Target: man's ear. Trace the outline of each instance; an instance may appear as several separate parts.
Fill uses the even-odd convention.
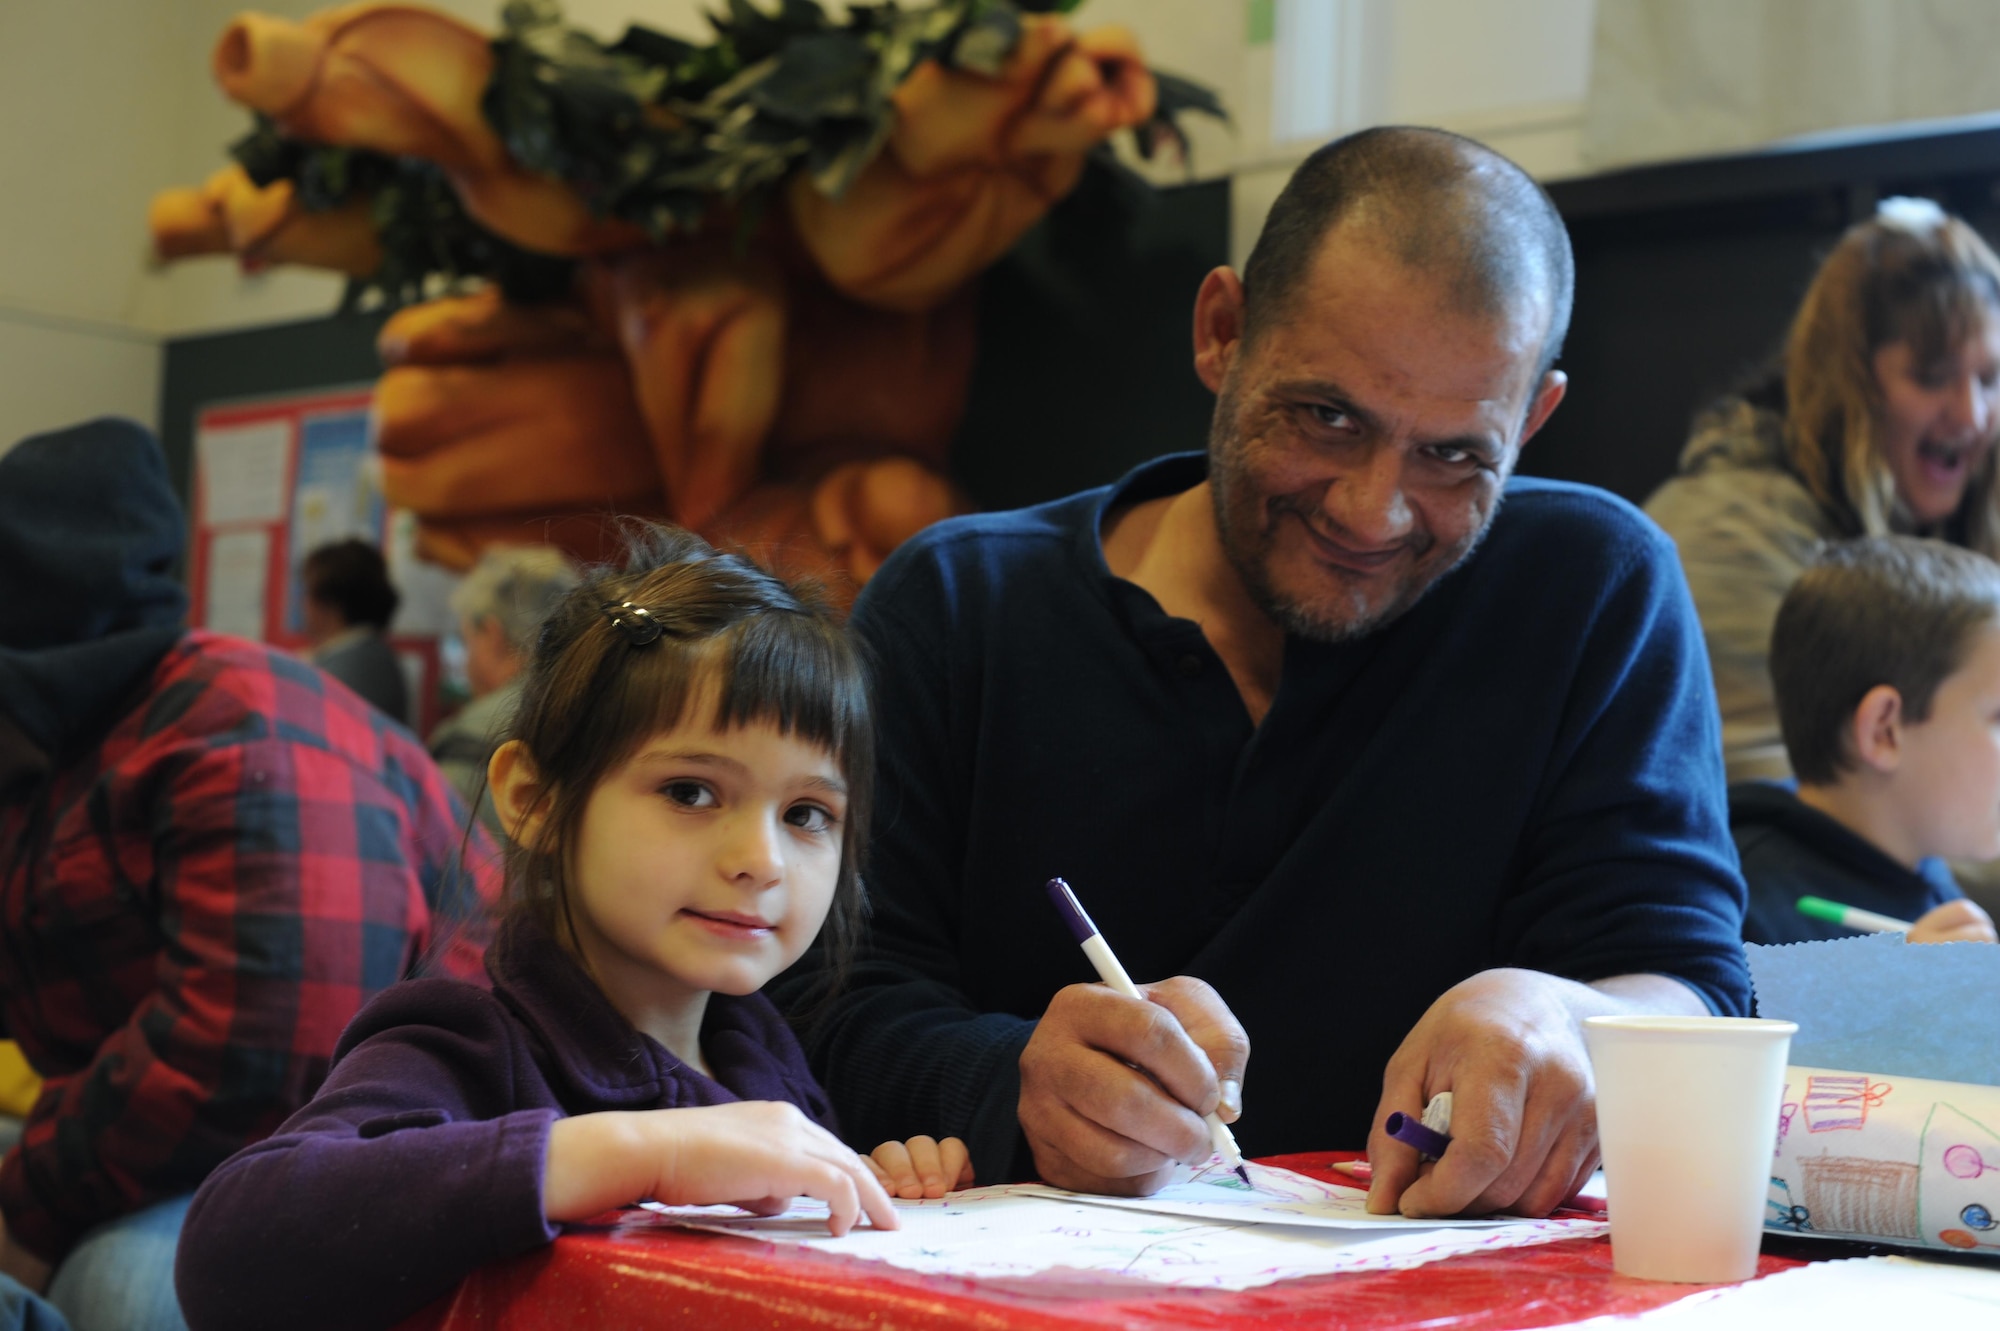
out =
[[[1525,445],[1543,426],[1566,395],[1567,377],[1563,371],[1551,370],[1544,374],[1527,413],[1517,448]]]
[[[1900,768],[1905,723],[1899,691],[1889,684],[1872,687],[1864,696],[1851,718],[1850,731],[1853,752],[1863,765],[1886,775]]]
[[[533,849],[540,837],[554,793],[543,782],[526,746],[519,739],[507,741],[498,747],[489,761],[488,772],[489,791],[503,827],[518,846]]]
[[[1244,334],[1244,298],[1241,280],[1231,268],[1224,266],[1212,270],[1204,280],[1197,297],[1194,316],[1194,366],[1201,381],[1213,392],[1219,393]]]

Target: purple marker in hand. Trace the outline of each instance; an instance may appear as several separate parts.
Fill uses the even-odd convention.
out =
[[[1427,1105],[1421,1120],[1400,1112],[1390,1113],[1383,1127],[1389,1136],[1417,1149],[1423,1158],[1429,1160],[1440,1159],[1452,1140],[1449,1134],[1453,1101],[1452,1092],[1439,1092]]]
[[[1116,993],[1137,1000],[1146,1002],[1065,881],[1060,877],[1049,880],[1046,890],[1102,981]],[[1215,1112],[1205,1116],[1213,1148],[1247,1186],[1249,1181],[1243,1158],[1231,1132]]]

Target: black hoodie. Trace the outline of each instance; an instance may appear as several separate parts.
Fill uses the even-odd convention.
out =
[[[1964,895],[1942,860],[1929,858],[1913,871],[1835,819],[1800,801],[1792,784],[1751,781],[1729,788],[1730,820],[1748,890],[1744,935],[1747,943],[1776,944],[1854,936],[1859,931],[1801,915],[1796,910],[1797,898],[1810,894],[1899,919],[1914,920],[1938,906]]]
[[[16,799],[37,784],[22,762],[38,757],[45,772],[86,751],[136,700],[131,695],[183,632],[187,595],[175,571],[184,543],[184,515],[168,480],[163,454],[151,433],[133,422],[106,418],[25,440],[0,457],[0,749],[13,748]],[[7,796],[6,755],[0,753],[0,799]],[[20,754],[22,737],[39,753]]]

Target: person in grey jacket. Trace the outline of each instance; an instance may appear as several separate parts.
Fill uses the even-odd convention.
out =
[[[312,664],[332,676],[390,718],[406,726],[413,723],[405,677],[395,651],[385,635],[401,597],[388,577],[386,563],[378,548],[357,538],[317,546],[301,563],[304,626]]]
[[[1896,198],[1844,235],[1815,276],[1790,329],[1779,370],[1765,383],[1700,414],[1677,473],[1650,498],[1645,509],[1675,540],[1700,617],[1722,712],[1725,758],[1729,780],[1782,779],[1789,775],[1767,663],[1777,606],[1823,542],[1891,532],[1935,537],[1991,555],[2000,554],[2000,502],[1994,445],[2000,426],[2000,259],[1968,225],[1927,200]]]
[[[505,738],[519,704],[523,671],[533,652],[544,622],[561,598],[580,583],[579,572],[561,550],[547,546],[498,546],[487,550],[452,593],[450,602],[464,647],[471,701],[430,733],[427,746],[446,777],[496,838],[505,836],[486,784],[487,766],[494,751]]]

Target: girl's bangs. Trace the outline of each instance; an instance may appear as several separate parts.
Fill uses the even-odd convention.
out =
[[[824,747],[845,767],[857,736],[868,724],[865,683],[851,653],[828,626],[801,614],[762,614],[709,637],[677,642],[670,636],[636,652],[612,684],[605,702],[623,741],[613,767],[653,735],[702,720],[721,730],[762,723]],[[696,707],[710,710],[706,718],[690,715]]]
[[[727,727],[760,721],[772,723],[782,734],[794,735],[826,747],[845,765],[857,735],[869,725],[866,685],[859,664],[837,628],[821,620],[791,613],[759,616],[727,634],[722,649],[729,657],[717,710],[717,723]]]

